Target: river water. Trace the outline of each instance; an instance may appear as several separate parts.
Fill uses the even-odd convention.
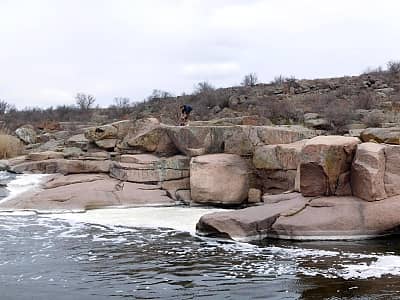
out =
[[[400,237],[395,237],[365,241],[317,242],[298,242],[270,240],[258,245],[203,238],[194,235],[194,226],[198,217],[209,210],[190,208],[147,208],[95,210],[80,214],[38,215],[28,212],[0,214],[0,299],[204,299],[400,299]],[[15,193],[18,180],[20,187],[23,182],[35,182],[38,178],[28,177],[13,178],[8,187]]]

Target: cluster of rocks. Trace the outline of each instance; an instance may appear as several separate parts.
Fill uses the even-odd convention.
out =
[[[33,191],[29,201],[21,196],[1,205],[5,210],[14,207],[46,211],[51,207],[53,211],[78,210],[96,206],[91,202],[82,193],[61,201],[57,198],[60,190],[65,189],[61,194],[69,194],[65,191],[70,188],[72,192],[81,185],[88,187],[96,181],[108,181],[101,193],[114,194],[120,183],[131,186],[130,193],[135,185],[140,195],[156,190],[167,197],[170,201],[163,201],[166,206],[177,201],[181,203],[203,205],[246,205],[248,200],[253,203],[261,201],[263,174],[253,173],[252,158],[256,149],[268,145],[290,143],[316,136],[319,132],[299,126],[266,126],[248,125],[256,122],[253,117],[245,117],[206,122],[193,122],[189,127],[163,125],[156,118],[148,118],[135,121],[127,120],[101,126],[88,127],[81,133],[56,140],[57,148],[37,152],[37,149],[47,149],[48,141],[32,149],[26,156],[3,162],[4,168],[15,173],[32,173],[63,174],[57,179],[66,178],[62,188],[44,184],[46,188]],[[288,184],[280,184],[279,192],[288,189]],[[117,201],[112,196],[108,205],[116,205]],[[279,173],[280,181],[292,181]],[[122,202],[119,205],[134,205],[134,203]],[[159,203],[159,197],[148,204]],[[274,171],[270,171],[268,176],[274,176]],[[42,194],[47,201],[41,201]],[[143,206],[143,200],[137,203]],[[52,201],[52,205],[48,205],[48,201]],[[53,201],[49,195],[54,195]]]
[[[43,173],[50,174],[37,189],[0,203],[0,210],[27,209],[43,212],[78,211],[96,207],[115,206],[162,205],[186,204],[193,205],[212,205],[241,208],[236,210],[205,215],[198,221],[197,230],[199,234],[226,237],[248,241],[271,237],[295,239],[325,239],[373,237],[394,232],[400,225],[400,164],[397,159],[400,151],[400,139],[400,130],[390,129],[367,129],[361,132],[361,137],[321,136],[319,131],[297,126],[253,126],[251,117],[205,122],[194,122],[187,126],[171,126],[160,123],[157,119],[149,118],[133,121],[127,120],[106,125],[87,128],[82,134],[67,137],[54,151],[31,151],[28,155],[0,163],[9,171],[16,173]]]
[[[400,224],[400,160],[400,145],[381,144],[369,142],[362,143],[359,138],[336,136],[319,136],[306,141],[294,143],[297,150],[288,156],[288,149],[293,150],[290,144],[286,145],[265,146],[263,165],[258,160],[254,165],[261,167],[298,166],[298,183],[295,183],[295,193],[263,196],[264,205],[254,208],[248,208],[231,212],[216,213],[203,216],[197,226],[199,234],[228,237],[239,240],[247,241],[260,240],[266,237],[293,239],[350,239],[369,238],[397,232]],[[367,129],[362,136],[372,131]]]

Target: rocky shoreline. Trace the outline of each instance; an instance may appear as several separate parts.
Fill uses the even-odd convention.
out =
[[[0,210],[30,210],[42,213],[79,212],[94,208],[109,207],[165,206],[183,205],[228,207],[237,209],[203,215],[197,225],[197,232],[201,235],[229,238],[242,241],[259,241],[265,238],[275,238],[301,240],[310,239],[362,239],[397,233],[400,225],[400,129],[393,128],[367,129],[360,132],[360,137],[338,136],[323,136],[324,132],[310,129],[300,126],[260,126],[256,116],[209,121],[191,122],[187,127],[164,125],[154,118],[121,121],[106,125],[84,128],[74,135],[61,131],[36,136],[34,132],[21,128],[16,132],[27,145],[28,153],[24,156],[0,162],[0,169],[15,173],[30,173],[49,174],[38,188],[0,202]]]

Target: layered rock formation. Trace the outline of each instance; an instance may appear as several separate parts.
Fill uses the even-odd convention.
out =
[[[361,135],[364,141],[375,141],[362,143],[357,137],[329,136],[318,136],[319,132],[299,126],[258,126],[254,118],[196,122],[188,126],[166,126],[153,117],[134,121],[123,121],[101,126],[94,126],[73,135],[60,134],[53,148],[48,144],[54,140],[45,141],[35,149],[47,149],[39,152],[32,151],[25,156],[0,163],[0,167],[15,173],[45,173],[56,174],[47,178],[38,189],[0,203],[0,210],[25,209],[43,212],[80,211],[95,207],[149,205],[173,205],[177,203],[189,205],[213,205],[233,207],[256,206],[203,216],[197,226],[199,234],[227,237],[242,240],[259,240],[266,237],[297,239],[308,239],[365,238],[396,232],[400,225],[400,205],[398,199],[400,195],[400,146],[394,144],[396,130],[390,129],[391,134],[385,136],[375,129],[365,130]],[[282,193],[295,191],[300,193]],[[375,142],[392,142],[379,144]]]

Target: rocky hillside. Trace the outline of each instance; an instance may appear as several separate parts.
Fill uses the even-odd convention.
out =
[[[35,108],[20,110],[13,110],[0,114],[0,127],[7,127],[12,132],[23,125],[30,124],[38,129],[53,130],[59,128],[58,122],[90,122],[98,125],[110,123],[123,119],[135,120],[147,117],[155,117],[165,124],[176,125],[179,119],[179,106],[183,104],[190,104],[193,108],[191,120],[208,120],[255,115],[259,117],[260,125],[282,125],[295,124],[304,125],[310,128],[326,130],[332,133],[346,134],[351,130],[362,129],[368,127],[390,127],[397,126],[399,122],[398,112],[400,108],[400,68],[394,67],[386,71],[380,70],[363,74],[359,76],[307,80],[279,77],[269,84],[262,83],[250,86],[243,86],[215,89],[208,83],[199,83],[193,94],[174,97],[170,97],[168,92],[155,94],[144,101],[125,106],[111,105],[107,108],[93,108],[86,110],[81,110],[75,106],[60,106],[55,108],[43,109]]]
[[[345,133],[352,129],[360,129],[368,127],[388,127],[399,123],[398,112],[400,108],[400,76],[398,72],[380,71],[357,76],[309,80],[303,80],[279,78],[269,84],[258,84],[254,86],[240,86],[213,90],[209,89],[199,90],[196,94],[164,99],[154,99],[136,106],[133,116],[139,118],[151,115],[160,119],[165,123],[176,123],[176,113],[180,104],[188,103],[194,107],[192,119],[197,120],[206,120],[249,115],[257,115],[263,118],[264,124],[302,124],[315,129],[324,129],[332,132]]]

